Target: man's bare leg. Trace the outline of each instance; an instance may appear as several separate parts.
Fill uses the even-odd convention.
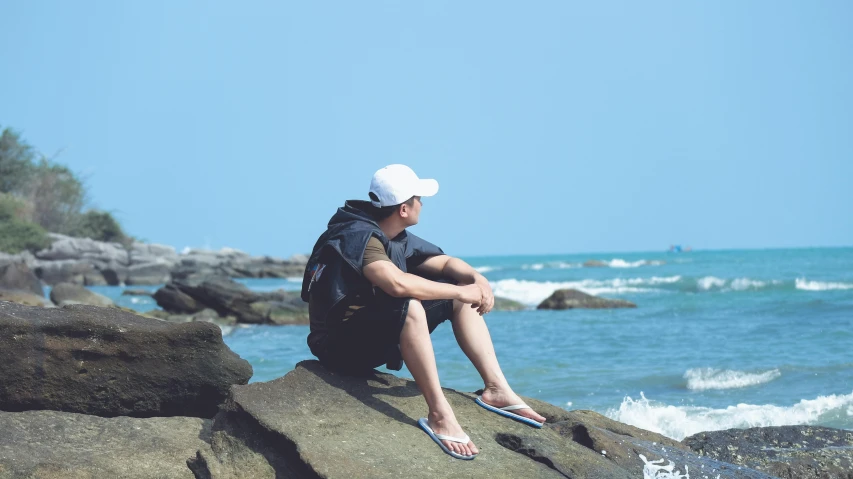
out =
[[[511,389],[498,363],[491,338],[483,317],[470,305],[454,300],[454,315],[452,323],[454,334],[459,345],[478,371],[484,382],[483,401],[490,405],[498,407],[503,407],[524,403]],[[529,408],[511,411],[514,413],[544,423],[545,418]]]
[[[425,399],[429,408],[428,422],[435,433],[457,437],[466,435],[459,425],[452,410],[441,389],[425,311],[420,301],[410,300],[407,317],[400,338],[400,345],[402,356],[408,369]],[[450,450],[462,455],[471,455],[479,452],[475,445],[470,441],[466,444],[442,441]]]

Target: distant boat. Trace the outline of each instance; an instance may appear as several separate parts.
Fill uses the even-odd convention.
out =
[[[680,245],[671,245],[669,248],[669,252],[679,253],[684,252],[689,252],[693,249],[689,246],[683,247]]]

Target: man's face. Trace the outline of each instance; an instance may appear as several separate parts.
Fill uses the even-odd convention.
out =
[[[406,219],[407,226],[412,226],[418,223],[419,219],[420,212],[422,207],[421,197],[415,196],[413,201],[412,206],[404,205],[406,215],[405,219]]]

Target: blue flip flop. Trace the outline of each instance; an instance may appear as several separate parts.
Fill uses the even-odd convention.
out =
[[[524,404],[512,405],[500,408],[485,403],[479,395],[475,400],[477,404],[486,409],[501,415],[529,425],[538,428],[542,428],[544,424],[529,418],[510,412],[516,410],[530,408],[528,405]]]
[[[445,440],[460,443],[467,444],[470,440],[469,436],[465,435],[464,437],[459,438],[435,433],[429,426],[427,418],[421,418],[418,422],[418,424],[441,448],[444,452],[455,458],[463,460],[472,460],[478,455],[476,454],[468,456],[459,454],[451,450],[440,441]]]

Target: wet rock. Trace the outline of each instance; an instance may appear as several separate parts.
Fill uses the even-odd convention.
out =
[[[522,303],[516,301],[511,299],[499,297],[495,297],[495,303],[492,311],[519,311],[527,309],[527,306]]]
[[[783,479],[847,479],[853,477],[853,431],[842,430],[815,426],[779,426],[704,432],[685,438],[682,443],[698,453],[715,459],[745,466],[765,472]]]
[[[174,324],[112,308],[77,305],[48,309],[28,307],[0,301],[0,365],[0,410],[17,411],[46,409],[106,416],[185,416],[212,417],[233,384],[246,384],[252,373],[251,366],[223,344],[219,326],[204,322]]]
[[[537,309],[551,309],[558,310],[580,308],[598,309],[611,308],[637,308],[636,304],[620,299],[609,299],[597,297],[574,289],[561,289],[556,291],[548,298],[538,305]]]
[[[93,292],[82,286],[69,283],[59,283],[52,288],[50,294],[50,298],[53,303],[59,306],[63,306],[71,304],[80,304],[104,307],[114,306],[113,301],[105,296]]]
[[[198,450],[208,451],[210,420],[185,417],[151,418],[146,419],[123,417],[109,418],[54,411],[30,411],[26,412],[0,412],[0,474],[0,478],[18,478],[63,479],[67,478],[192,479],[194,475],[187,465],[187,460],[195,456]]]
[[[174,280],[156,292],[154,298],[160,307],[171,313],[180,314],[194,314],[206,308],[216,311],[220,317],[232,316],[237,318],[237,322],[249,324],[308,324],[307,305],[299,297],[297,293],[278,291],[267,293],[254,293],[244,285],[222,276],[191,276],[182,280]]]
[[[583,267],[609,267],[609,264],[605,262],[598,260],[588,260],[583,263]]]
[[[147,290],[141,289],[126,289],[122,291],[122,295],[135,296],[152,296],[153,294],[152,292]]]

